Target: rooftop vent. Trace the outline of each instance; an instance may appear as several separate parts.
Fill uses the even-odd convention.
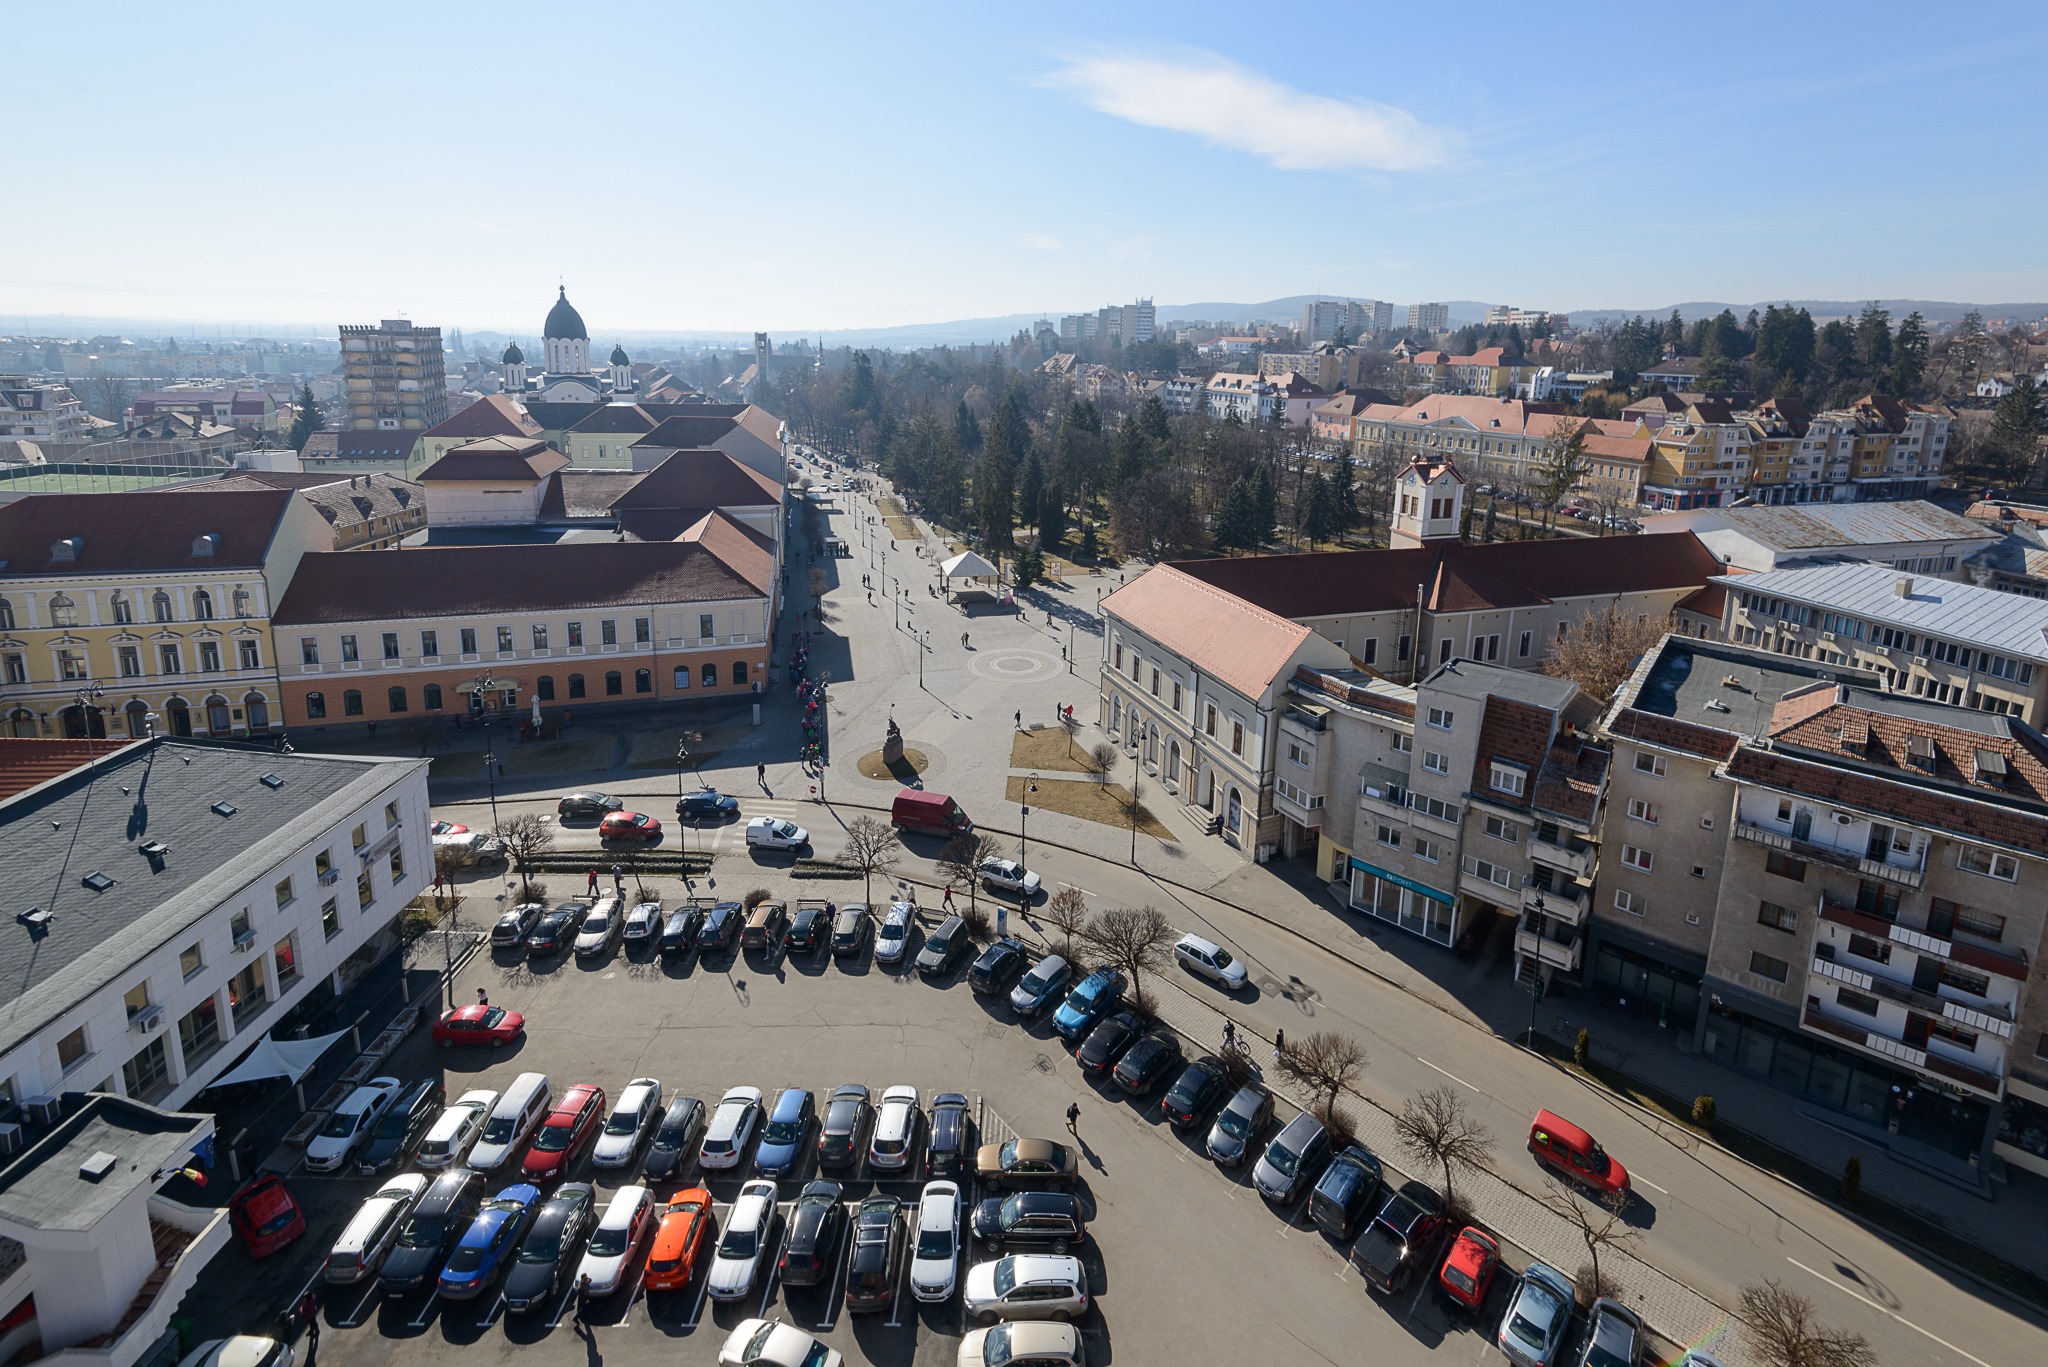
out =
[[[197,557],[212,557],[218,549],[221,539],[219,534],[211,533],[205,533],[194,538],[192,545],[192,556]]]
[[[210,810],[221,817],[231,817],[237,813],[239,808],[224,800],[211,803]]]
[[[28,928],[33,935],[39,936],[46,933],[53,919],[53,912],[40,908],[32,908],[27,911],[18,914],[16,920],[21,924]]]
[[[1895,581],[1894,588],[1895,597],[1906,599],[1912,597],[1916,582],[1912,576],[1902,576]]]
[[[1723,687],[1738,691],[1747,691],[1741,683],[1738,677],[1732,674],[1727,674],[1721,682]]]
[[[1703,705],[1704,710],[1722,713],[1728,713],[1732,710],[1729,705],[1717,697],[1707,700]]]
[[[55,541],[51,547],[51,560],[67,562],[75,561],[82,551],[83,537],[73,536]]]
[[[141,844],[138,849],[151,863],[153,870],[160,871],[164,866],[171,851],[169,846],[158,840],[152,839]]]
[[[116,880],[112,878],[102,871],[96,871],[90,873],[81,880],[83,886],[95,892],[104,892],[115,886]]]
[[[274,773],[265,773],[260,777],[259,781],[263,786],[275,790],[284,786],[284,780],[278,775]]]
[[[80,1163],[79,1174],[82,1179],[96,1183],[111,1175],[118,1166],[119,1160],[116,1154],[100,1149]]]

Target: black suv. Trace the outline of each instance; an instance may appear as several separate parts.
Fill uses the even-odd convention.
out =
[[[451,1246],[469,1227],[478,1210],[485,1189],[485,1175],[465,1168],[443,1172],[433,1180],[411,1211],[379,1273],[379,1287],[385,1294],[399,1294],[435,1285]]]
[[[658,939],[659,951],[663,957],[675,957],[687,955],[694,946],[702,922],[702,909],[695,905],[686,905],[666,913]]]
[[[596,1192],[589,1183],[566,1183],[555,1191],[541,1207],[503,1284],[506,1309],[515,1314],[551,1305],[568,1272],[577,1265],[579,1251],[596,1219]]]
[[[842,1241],[845,1212],[838,1183],[821,1179],[805,1184],[788,1218],[789,1234],[779,1263],[780,1279],[785,1286],[816,1286],[831,1270]]]
[[[849,1312],[884,1310],[890,1306],[900,1277],[906,1246],[907,1221],[902,1203],[894,1196],[874,1195],[863,1200],[856,1213],[845,1288],[845,1305]]]
[[[1445,1203],[1429,1186],[1411,1180],[1390,1196],[1351,1251],[1350,1261],[1370,1287],[1385,1295],[1402,1289],[1417,1271],[1431,1262],[1433,1250],[1444,1230]]]
[[[818,1159],[820,1167],[846,1167],[856,1162],[864,1146],[864,1137],[873,1116],[868,1089],[862,1084],[847,1084],[834,1089],[824,1110],[818,1142]]]
[[[1340,1241],[1351,1238],[1371,1211],[1382,1188],[1382,1168],[1379,1159],[1362,1145],[1352,1144],[1337,1155],[1312,1189],[1308,1203],[1308,1213],[1313,1222],[1328,1235]]]
[[[439,1115],[445,1103],[445,1086],[439,1079],[428,1079],[414,1084],[400,1094],[375,1124],[369,1138],[354,1160],[360,1174],[370,1176],[411,1160],[416,1145]]]
[[[738,942],[745,920],[740,902],[722,902],[712,906],[705,913],[695,941],[701,955],[731,949]]]
[[[1028,1191],[982,1200],[975,1209],[972,1223],[975,1236],[991,1249],[1010,1247],[1042,1247],[1061,1254],[1085,1241],[1085,1227],[1078,1200],[1070,1192]]]
[[[643,1175],[650,1181],[662,1180],[679,1174],[687,1161],[690,1149],[701,1137],[708,1123],[708,1112],[704,1102],[694,1097],[678,1096],[670,1100],[652,1138],[642,1168]]]
[[[1015,938],[1005,938],[988,946],[970,967],[967,977],[970,988],[977,994],[990,995],[1007,992],[1029,963],[1024,946]]]
[[[785,954],[816,952],[829,938],[830,923],[822,906],[801,906],[795,912],[783,937],[783,947]]]
[[[959,1179],[963,1174],[966,1154],[972,1151],[970,1140],[969,1100],[964,1094],[943,1092],[932,1099],[929,1135],[924,1157],[924,1167],[927,1178]]]

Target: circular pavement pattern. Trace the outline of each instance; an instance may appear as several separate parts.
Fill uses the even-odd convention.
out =
[[[1004,647],[977,654],[970,666],[972,672],[983,678],[1002,683],[1031,683],[1061,674],[1065,667],[1056,657],[1043,652]]]

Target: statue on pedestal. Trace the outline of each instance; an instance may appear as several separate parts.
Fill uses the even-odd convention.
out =
[[[902,760],[905,746],[899,728],[892,715],[887,721],[887,732],[881,755],[885,764],[893,765]]]

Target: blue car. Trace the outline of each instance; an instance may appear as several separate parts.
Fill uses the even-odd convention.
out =
[[[707,788],[686,794],[677,801],[676,810],[679,817],[688,820],[721,822],[739,812],[738,800],[713,788]]]
[[[1117,970],[1105,967],[1096,969],[1072,989],[1053,1016],[1053,1027],[1061,1037],[1071,1043],[1085,1036],[1095,1023],[1121,1000],[1126,984],[1124,976]]]
[[[511,1265],[513,1254],[532,1221],[542,1195],[537,1187],[527,1183],[508,1187],[483,1204],[457,1244],[439,1278],[439,1295],[453,1301],[474,1298],[488,1287]]]
[[[814,1115],[814,1098],[808,1090],[786,1087],[778,1095],[756,1151],[755,1166],[760,1175],[771,1177],[792,1175],[801,1161]]]

